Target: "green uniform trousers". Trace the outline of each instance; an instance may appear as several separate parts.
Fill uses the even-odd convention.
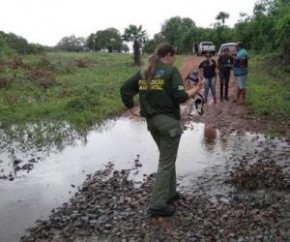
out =
[[[159,209],[163,208],[167,205],[167,201],[176,195],[176,171],[175,164],[177,156],[179,144],[182,132],[181,122],[169,116],[163,114],[159,114],[147,119],[148,128],[152,136],[158,147],[159,151],[159,162],[156,179],[154,185],[149,207],[155,209]]]

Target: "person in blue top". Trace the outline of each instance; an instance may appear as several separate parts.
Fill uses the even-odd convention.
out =
[[[237,54],[234,60],[233,67],[233,73],[236,78],[237,84],[237,93],[236,100],[233,100],[236,102],[243,105],[245,103],[246,93],[246,85],[248,70],[248,54],[246,50],[244,49],[243,44],[242,42],[237,42],[236,46],[237,52]]]

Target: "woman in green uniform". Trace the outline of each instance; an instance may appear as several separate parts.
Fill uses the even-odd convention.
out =
[[[150,216],[170,216],[174,214],[175,209],[171,204],[174,200],[178,199],[179,195],[176,191],[176,175],[175,164],[177,156],[178,148],[182,132],[180,117],[180,104],[185,102],[189,98],[193,97],[202,87],[201,81],[194,87],[188,90],[184,90],[183,80],[177,68],[173,66],[175,58],[175,50],[170,44],[162,43],[156,49],[153,55],[149,57],[147,65],[124,82],[120,89],[122,100],[124,104],[130,111],[132,115],[145,117],[148,129],[157,145],[159,150],[159,162],[156,179],[154,185],[148,211]],[[139,93],[140,110],[134,104],[133,97]]]

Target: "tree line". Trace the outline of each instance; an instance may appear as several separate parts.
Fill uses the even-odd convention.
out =
[[[39,44],[34,44],[28,43],[28,41],[20,36],[18,36],[12,33],[6,33],[2,31],[0,31],[0,56],[4,56],[16,54],[36,54],[44,51],[45,47]]]
[[[251,16],[240,12],[240,18],[232,28],[227,26],[226,22],[230,14],[222,11],[218,13],[211,28],[206,28],[198,27],[192,19],[188,18],[182,18],[178,16],[173,17],[165,21],[162,26],[160,32],[155,34],[152,39],[148,38],[147,32],[142,26],[130,25],[121,34],[119,30],[113,28],[109,28],[104,30],[100,30],[95,33],[90,34],[87,38],[73,36],[63,37],[53,49],[68,51],[90,51],[125,52],[129,51],[128,42],[133,42],[134,60],[135,64],[140,64],[140,57],[141,53],[152,53],[157,45],[161,42],[166,41],[174,45],[178,52],[184,54],[192,52],[193,43],[208,40],[212,41],[218,46],[225,42],[243,41],[247,49],[260,53],[279,53],[285,62],[290,63],[290,0],[257,0]],[[25,39],[13,34],[6,34],[0,31],[0,47],[8,52],[12,50],[18,53],[35,53],[48,49],[38,45],[29,44]]]

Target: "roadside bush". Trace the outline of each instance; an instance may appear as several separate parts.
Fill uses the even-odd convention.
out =
[[[0,72],[4,70],[5,68],[5,61],[4,60],[0,58]]]
[[[5,88],[9,85],[10,81],[6,78],[2,77],[0,77],[0,88]]]
[[[15,55],[15,50],[14,50],[7,45],[3,39],[2,40],[0,35],[0,55],[1,57],[5,56],[3,57],[12,56],[14,53]],[[0,34],[1,36],[1,32]]]
[[[56,81],[56,76],[53,71],[46,69],[33,69],[29,71],[29,78],[34,81],[35,81],[36,84],[44,88],[48,88],[54,85]]]
[[[56,80],[55,78],[48,77],[45,77],[41,78],[37,80],[37,84],[41,87],[46,89],[54,85]]]
[[[55,67],[46,57],[41,57],[40,61],[36,64],[36,67],[42,69],[50,70],[51,71],[55,71],[56,68]]]
[[[89,63],[89,59],[80,59],[76,60],[76,65],[81,68],[83,68],[88,67]]]
[[[15,70],[16,69],[20,68],[24,66],[24,64],[21,58],[19,57],[14,57],[11,62],[11,68]]]

